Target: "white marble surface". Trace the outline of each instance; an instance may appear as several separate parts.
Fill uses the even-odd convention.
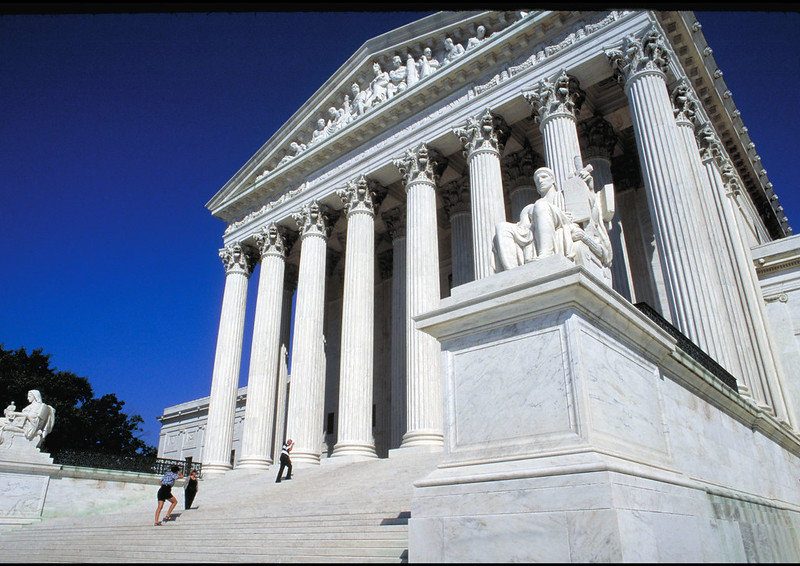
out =
[[[776,559],[798,561],[800,552],[794,529],[800,528],[800,457],[800,439],[750,403],[712,383],[709,376],[677,349],[672,341],[621,298],[562,257],[547,263],[537,263],[463,286],[438,309],[417,317],[418,327],[439,337],[442,343],[445,373],[445,457],[438,469],[417,483],[409,528],[410,561],[611,561],[696,562]],[[770,439],[779,437],[789,451]]]
[[[790,419],[796,428],[800,426],[800,379],[792,369],[800,366],[800,234],[752,248],[752,256],[765,303],[766,318],[771,336],[771,342],[780,359],[781,364],[780,371],[784,374],[783,390],[790,415]]]
[[[11,523],[22,521],[39,519],[46,495],[49,477],[45,475],[0,472],[0,524]]]

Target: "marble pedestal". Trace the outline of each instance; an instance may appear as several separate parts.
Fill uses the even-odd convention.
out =
[[[445,457],[438,469],[416,483],[409,526],[409,560],[415,562],[800,561],[800,457],[800,437],[722,384],[676,346],[675,341],[594,275],[559,256],[555,256],[458,287],[436,309],[416,317],[418,328],[436,337],[442,345]]]
[[[53,464],[53,459],[48,455],[31,446],[22,436],[0,445],[0,529],[37,522],[41,517],[51,476],[59,470],[60,466]]]

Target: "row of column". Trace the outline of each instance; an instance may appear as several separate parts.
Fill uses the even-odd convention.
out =
[[[774,360],[763,333],[751,329],[764,321],[752,275],[741,271],[748,261],[717,163],[701,162],[690,114],[691,88],[678,88],[671,99],[665,79],[670,54],[656,27],[640,38],[629,36],[622,47],[605,52],[628,96],[667,304],[665,313],[674,324],[744,382],[743,391],[782,416],[786,415]],[[393,317],[405,321],[404,340],[392,340],[392,398],[403,397],[406,412],[399,416],[393,402],[392,422],[404,422],[401,447],[443,444],[439,343],[432,337],[415,329],[413,317],[436,307],[440,298],[436,211],[437,180],[445,161],[424,143],[394,161],[406,188],[405,233],[388,220],[394,243]],[[364,176],[337,191],[348,217],[340,372],[338,437],[332,456],[376,457],[371,425],[373,368],[374,282],[374,193]],[[296,442],[292,459],[298,463],[320,463],[325,382],[323,321],[327,227],[325,210],[314,201],[293,216],[300,230],[301,252],[297,292],[291,380],[286,431]],[[454,246],[453,285],[494,274],[492,244],[495,226],[505,220],[501,155],[510,128],[488,109],[452,131],[461,140],[469,169],[469,199],[464,187],[450,187],[446,194],[455,238],[472,246]],[[277,388],[275,378],[278,366],[285,251],[280,230],[273,224],[256,237],[261,267],[240,467],[264,468],[271,464],[270,446],[276,436]],[[257,258],[239,244],[222,251],[227,274],[210,401],[204,470],[211,474],[228,468],[244,318],[247,281]],[[563,70],[554,81],[545,80],[523,94],[540,121],[546,163],[561,184],[583,166],[576,121],[585,97],[577,81]],[[612,225],[617,273],[626,279],[629,296],[632,292],[621,224]],[[600,187],[611,181],[608,156],[591,156],[596,181]],[[512,211],[532,201],[533,186],[521,184],[512,194]],[[730,262],[715,262],[721,253],[727,254]],[[710,228],[722,217],[723,230]],[[471,239],[463,234],[471,224]],[[406,388],[399,389],[404,373]]]
[[[697,102],[687,82],[680,83],[670,96],[666,81],[670,52],[659,29],[653,24],[641,37],[627,36],[620,48],[605,51],[629,100],[645,189],[656,242],[667,303],[665,313],[677,327],[739,379],[742,393],[792,426],[781,390],[782,376],[768,342],[762,303],[757,292],[752,265],[740,234],[736,233],[738,224],[725,191],[715,159],[708,158],[702,163],[695,135]],[[705,127],[705,145],[714,144],[713,128]],[[717,157],[722,157],[721,144],[715,144]]]

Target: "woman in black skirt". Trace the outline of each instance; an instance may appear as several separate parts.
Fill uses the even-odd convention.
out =
[[[197,474],[196,470],[192,470],[190,474],[184,487],[185,495],[185,509],[188,510],[191,506],[198,490],[198,485]]]

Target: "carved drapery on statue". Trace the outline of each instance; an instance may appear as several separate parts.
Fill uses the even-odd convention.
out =
[[[4,416],[0,418],[0,449],[23,446],[27,446],[40,450],[42,443],[48,434],[52,431],[55,419],[55,409],[51,406],[43,403],[41,393],[37,390],[30,390],[27,397],[29,404],[20,411],[16,411],[16,407],[13,402],[4,410]]]
[[[580,211],[573,211],[567,206],[564,191],[556,184],[554,172],[548,167],[540,167],[534,174],[534,181],[540,198],[523,208],[518,222],[501,222],[496,227],[494,242],[495,268],[500,272],[556,254],[564,256],[577,263],[586,265],[587,259],[592,260],[605,272],[611,264],[613,254],[605,223],[610,211],[603,210],[602,201],[592,189],[591,166],[586,166],[577,175],[568,180],[573,193],[571,201],[582,205]],[[612,187],[608,184],[603,190],[611,191]]]

